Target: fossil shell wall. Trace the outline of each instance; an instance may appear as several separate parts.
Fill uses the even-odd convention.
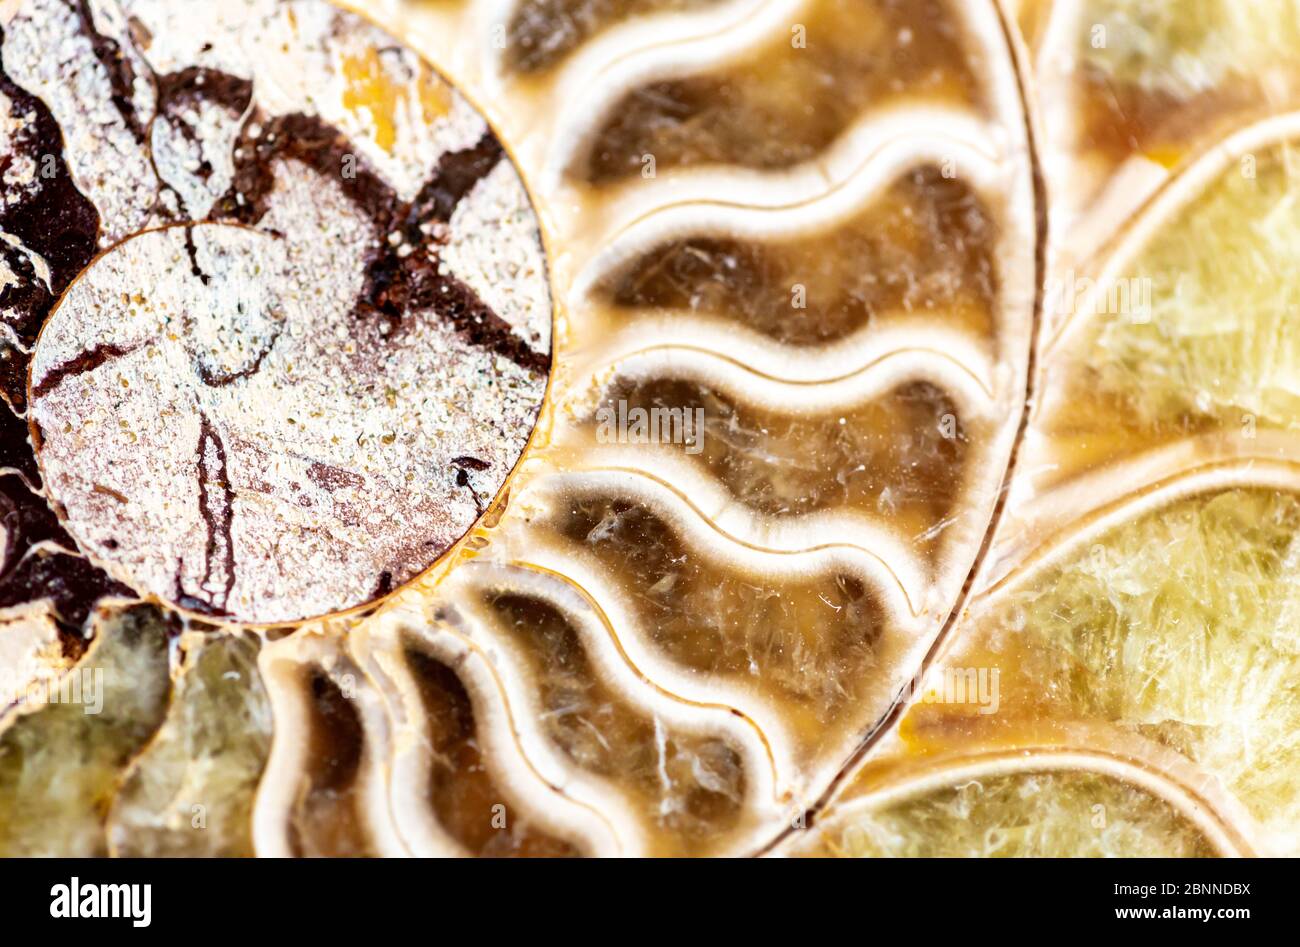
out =
[[[1022,26],[1022,59],[1049,205],[1048,259],[1030,415],[1003,517],[960,616],[895,727],[844,782],[816,831],[788,843],[791,852],[928,850],[954,818],[965,819],[963,851],[986,854],[1296,854],[1294,636],[1295,441],[1293,327],[1289,302],[1295,247],[1293,163],[1296,4],[1086,2],[1024,3],[1008,11]],[[1080,795],[1077,773],[1084,770],[1116,787]],[[1120,799],[1117,780],[1143,796]],[[1154,804],[1171,813],[1135,815]]]
[[[552,50],[517,26],[495,34],[497,9],[426,4],[394,8],[393,21],[490,111],[543,209],[558,307],[556,371],[544,431],[514,482],[502,519],[421,607],[431,620],[495,656],[520,755],[568,795],[601,813],[622,853],[758,852],[810,807],[881,718],[941,630],[984,540],[1021,418],[1035,295],[1036,208],[1026,122],[1003,24],[993,5],[884,2],[573,8],[576,23],[605,19],[586,42]],[[672,406],[704,419],[698,449],[619,436],[604,422]],[[455,38],[470,33],[501,40],[500,55],[470,55]]]
[[[1196,3],[1196,16],[1172,18],[1145,0],[384,0],[343,13],[323,1],[30,0],[5,19],[4,387],[0,657],[14,672],[0,729],[0,851],[218,855],[1217,854],[1294,851],[1291,542],[1297,518],[1292,465],[1291,194],[1292,4]],[[105,714],[20,698],[99,669],[138,683]],[[58,815],[32,791],[58,784]]]

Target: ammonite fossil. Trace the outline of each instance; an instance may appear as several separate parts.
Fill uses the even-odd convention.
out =
[[[0,4],[0,529],[0,855],[1182,855],[1293,854],[1300,845],[1297,618],[1300,614],[1300,336],[1291,303],[1300,230],[1292,144],[1300,119],[1300,4],[1123,0],[395,0],[348,9],[324,0],[23,0]]]

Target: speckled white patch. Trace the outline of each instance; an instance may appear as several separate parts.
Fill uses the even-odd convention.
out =
[[[432,91],[448,108],[429,124],[424,109],[437,75],[388,36],[318,0],[209,3],[184,30],[174,3],[124,2],[126,20],[96,15],[95,28],[132,49],[152,160],[141,163],[125,110],[79,24],[69,21],[63,4],[40,0],[11,29],[3,55],[35,89],[53,92],[75,176],[104,218],[103,233],[127,238],[90,266],[45,324],[32,360],[29,411],[48,488],[77,544],[116,579],[182,609],[249,624],[290,622],[362,605],[420,573],[467,531],[492,500],[524,449],[544,396],[550,347],[550,299],[537,221],[520,178],[475,110],[444,84]],[[373,111],[340,76],[346,62],[378,63],[390,94],[382,137]],[[187,93],[167,101],[159,90],[188,76]],[[62,53],[45,62],[32,58],[43,37]]]
[[[76,12],[63,0],[32,0],[6,28],[3,63],[10,77],[27,91],[46,101],[64,134],[66,158],[78,186],[99,211],[104,224],[100,241],[104,247],[139,229],[162,222],[157,181],[144,144],[121,117],[107,73],[94,54],[91,40],[82,33]],[[129,104],[141,116],[151,115],[156,103],[151,85],[138,80],[130,86]],[[139,64],[128,43],[122,49],[129,62]],[[97,18],[98,26],[108,28],[107,22]]]
[[[519,185],[517,174],[509,162],[501,162],[460,202],[450,222],[450,236],[441,257],[450,270],[470,285],[526,342],[542,351],[548,350],[551,325],[550,299],[537,296],[535,288],[539,279],[545,280],[546,265],[542,249],[536,237],[536,218],[528,198]]]

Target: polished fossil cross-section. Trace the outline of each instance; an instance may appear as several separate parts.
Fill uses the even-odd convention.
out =
[[[32,2],[5,23],[5,322],[0,660],[14,673],[0,693],[0,852],[33,853],[352,855],[1206,855],[1296,851],[1294,700],[1296,344],[1291,325],[1297,10],[1293,1],[1199,3],[1182,17],[1157,0],[390,0],[347,14],[321,0]],[[107,712],[26,698],[77,681]]]

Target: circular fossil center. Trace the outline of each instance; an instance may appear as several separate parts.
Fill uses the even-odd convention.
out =
[[[151,175],[120,186],[154,191],[156,206],[178,208],[111,247],[74,282],[42,330],[31,362],[29,417],[49,493],[81,548],[122,582],[182,609],[233,621],[274,624],[322,615],[368,603],[425,570],[472,526],[500,489],[527,443],[543,399],[550,365],[550,300],[538,224],[520,177],[481,116],[420,61],[356,19],[339,14],[308,37],[295,23],[306,66],[326,72],[311,89],[341,89],[332,107],[324,93],[287,101],[283,81],[263,103],[258,61],[242,76],[195,66],[182,81],[155,77],[160,97],[146,135],[152,146]],[[373,71],[361,99],[334,81],[355,60]],[[292,59],[295,47],[283,43],[275,55]]]

